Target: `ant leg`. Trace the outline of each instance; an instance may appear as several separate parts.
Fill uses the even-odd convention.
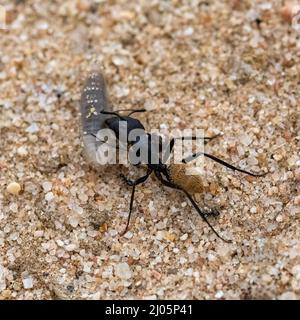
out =
[[[127,179],[123,174],[122,176],[124,180],[125,178],[126,183],[131,186],[133,187],[131,196],[129,212],[125,229],[124,230],[120,235],[121,236],[123,236],[127,231],[129,226],[133,205],[135,190],[136,185],[140,184],[146,181],[150,174],[151,174],[152,170],[148,170],[147,174],[146,175],[141,177],[134,181],[132,180]]]
[[[176,137],[171,139],[170,142],[170,152],[171,152],[174,146],[175,142],[175,140],[205,140],[206,143],[211,140],[216,138],[220,136],[219,134],[218,134],[211,137],[204,137],[190,136]]]
[[[164,161],[163,162],[165,163],[169,157],[174,147],[176,139],[177,140],[204,140],[204,145],[206,145],[209,141],[218,137],[222,135],[218,134],[211,137],[201,137],[193,136],[177,137],[173,137],[170,141],[168,147],[167,147],[163,157]]]
[[[163,178],[159,172],[155,172],[155,174],[162,183],[162,184],[171,188],[183,191],[189,199],[193,206],[201,217],[207,224],[216,235],[219,238],[225,242],[229,243],[233,242],[231,240],[227,240],[221,237],[218,233],[206,218],[206,214],[200,210],[200,209],[192,197],[187,191],[164,179]]]
[[[137,185],[133,185],[131,197],[130,203],[130,207],[128,216],[126,226],[123,231],[123,232],[120,233],[120,236],[122,236],[127,232],[129,225],[132,211],[133,205],[134,196],[135,192],[135,186]]]
[[[207,210],[203,210],[203,214],[204,213],[206,217],[211,217],[216,218],[220,216],[220,212],[215,207]],[[197,201],[194,195],[192,195],[194,201],[197,203]],[[205,207],[206,206],[207,207],[205,203],[203,203]]]
[[[203,136],[205,137],[190,136],[176,137],[172,139],[179,140],[179,139],[183,140],[185,139],[186,140],[200,140],[198,139],[210,140],[214,139],[222,135],[218,134],[216,135],[215,135],[211,137],[207,137]]]
[[[182,189],[183,191],[189,199],[192,204],[197,211],[198,213],[201,217],[207,224],[215,234],[216,236],[222,240],[227,243],[231,243],[233,241],[231,240],[227,240],[220,236],[218,233],[210,223],[207,219],[205,213],[200,210],[200,209],[189,193],[186,190]]]
[[[171,188],[179,190],[183,190],[181,188],[177,186],[173,183],[169,181],[164,179],[160,173],[161,172],[154,171],[156,176],[162,183],[164,185]]]
[[[125,181],[127,185],[132,186],[137,185],[144,182],[149,176],[152,171],[148,171],[146,175],[141,177],[136,180],[131,180],[126,177],[124,176],[126,175],[120,174],[121,179],[122,177],[124,181]]]
[[[195,159],[201,155],[201,154],[207,157],[232,170],[241,172],[252,176],[257,177],[265,176],[267,173],[256,174],[236,167],[214,156],[206,153],[200,152],[199,152],[187,157],[182,160],[183,163],[187,163]]]
[[[213,208],[207,211],[204,211],[204,213],[207,217],[212,216],[214,218],[218,217],[220,214],[220,212],[215,208]]]

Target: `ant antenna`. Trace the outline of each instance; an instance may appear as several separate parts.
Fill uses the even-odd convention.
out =
[[[142,108],[143,109],[126,109],[116,110],[119,112],[129,111],[131,112],[127,115],[129,116],[134,113],[141,112],[146,112],[146,109]]]
[[[125,120],[124,117],[123,117],[116,112],[105,111],[103,110],[99,113],[107,115],[113,115],[118,117],[123,120]]]
[[[134,113],[140,112],[144,112],[147,110],[145,109],[123,109],[119,110],[115,111],[117,112],[105,111],[104,110],[100,112],[100,113],[108,115],[114,115],[118,117],[123,120],[125,120],[123,116],[121,116],[118,112],[130,111],[130,113],[126,116],[129,116]]]

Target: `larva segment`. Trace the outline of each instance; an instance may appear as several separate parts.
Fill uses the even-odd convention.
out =
[[[97,141],[95,136],[97,135],[98,131],[105,128],[105,120],[111,116],[101,114],[101,111],[111,111],[111,106],[109,102],[107,93],[105,80],[103,74],[98,71],[94,71],[89,74],[82,91],[81,99],[80,103],[81,115],[84,149],[86,155],[88,159],[91,163],[97,164],[97,160],[96,153],[99,146],[102,142]]]
[[[106,87],[105,80],[102,73],[93,71],[88,77],[84,86],[81,97],[81,104],[80,102],[81,109],[82,125],[84,134],[92,134],[96,135],[99,130],[105,127],[104,122],[107,116],[100,113],[102,110],[108,111],[110,110],[110,106],[108,101],[108,97]]]
[[[188,169],[188,165],[184,164],[170,164],[168,167],[168,174],[171,181],[172,182],[178,186],[182,188],[192,194],[197,193],[201,193],[205,190],[204,189],[203,183],[201,177],[198,175],[191,175],[187,174],[186,170]]]

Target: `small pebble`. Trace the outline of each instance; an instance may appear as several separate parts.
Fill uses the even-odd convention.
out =
[[[14,195],[18,195],[21,190],[21,187],[19,183],[15,182],[11,182],[7,187],[7,191],[10,193]]]
[[[131,231],[127,231],[125,235],[124,236],[125,238],[130,239],[133,237],[133,233]]]
[[[300,10],[299,5],[298,3],[298,6],[296,2],[287,2],[280,10],[281,17],[287,22],[290,23],[292,23],[293,17],[297,15]]]
[[[107,231],[108,230],[108,226],[107,223],[104,223],[100,225],[99,230],[99,231],[103,233]]]
[[[52,183],[47,181],[43,183],[42,186],[45,192],[47,192],[51,191],[52,187]]]
[[[215,294],[215,298],[218,299],[222,298],[224,295],[223,291],[221,290],[220,290]]]
[[[27,148],[23,146],[22,146],[17,149],[17,153],[21,156],[27,156],[28,154]]]
[[[160,241],[164,238],[166,233],[164,232],[166,231],[157,231],[156,238],[159,242]]]
[[[128,63],[127,58],[123,56],[113,56],[112,61],[115,66],[126,66]]]
[[[285,292],[278,297],[279,300],[297,300],[297,296],[294,292],[288,291],[286,292]]]
[[[295,177],[296,181],[300,181],[300,168],[296,168],[295,171]]]
[[[126,280],[130,279],[132,277],[132,273],[130,268],[128,264],[126,263],[120,263],[116,265],[115,266],[115,275],[121,279]]]
[[[53,192],[48,192],[45,196],[45,200],[49,202],[53,200],[54,199],[54,195]]]
[[[78,226],[79,222],[79,220],[77,216],[70,216],[69,219],[69,224],[74,228],[76,228]]]
[[[28,278],[25,278],[22,280],[24,289],[29,289],[33,288],[33,279],[30,277],[26,277]]]
[[[183,234],[180,238],[180,240],[184,241],[188,238],[188,234],[187,233]]]
[[[300,205],[300,195],[299,195],[294,198],[294,202],[296,205]]]
[[[77,0],[77,7],[79,11],[87,11],[89,10],[91,6],[91,2],[88,0]]]
[[[74,251],[77,247],[77,245],[75,244],[69,244],[65,246],[65,249],[70,252],[70,251]]]
[[[251,206],[250,212],[253,213],[253,214],[257,212],[257,208],[253,206],[252,208]]]
[[[150,295],[148,296],[144,296],[144,298],[142,299],[147,300],[156,300],[157,298],[157,296],[155,295]]]
[[[240,136],[240,141],[243,145],[248,146],[252,143],[252,139],[248,134],[244,133]]]
[[[35,133],[39,131],[38,125],[36,123],[32,123],[28,128],[27,126],[26,132],[31,133]]]

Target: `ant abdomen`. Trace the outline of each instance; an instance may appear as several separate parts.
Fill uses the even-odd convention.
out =
[[[194,175],[189,172],[190,167],[186,164],[170,164],[167,168],[168,175],[171,181],[176,185],[192,194],[197,193],[201,193],[205,190],[204,189],[203,183],[201,177],[198,175]]]

